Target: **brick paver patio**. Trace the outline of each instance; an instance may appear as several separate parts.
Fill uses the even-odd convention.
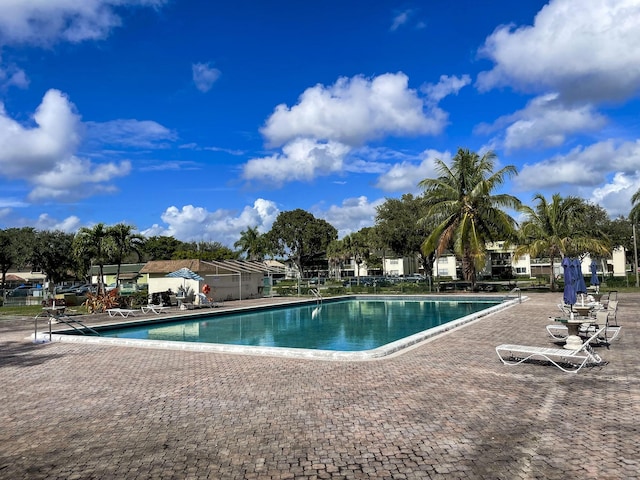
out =
[[[398,355],[370,361],[325,361],[66,343],[35,345],[26,340],[34,324],[28,319],[0,320],[0,479],[179,479],[183,478],[234,479],[420,479],[617,479],[638,478],[640,470],[640,372],[638,359],[640,294],[620,294],[618,319],[623,331],[609,350],[599,346],[598,353],[610,363],[569,375],[552,366],[531,364],[508,368],[500,363],[493,348],[502,342],[552,346],[544,328],[556,310],[559,294],[534,294],[529,301],[432,339]]]

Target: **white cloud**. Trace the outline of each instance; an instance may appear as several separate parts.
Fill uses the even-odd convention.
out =
[[[5,208],[9,207],[13,208],[20,207],[25,207],[28,205],[23,201],[21,200],[16,198],[6,197],[0,197],[0,208]]]
[[[366,196],[359,197],[345,199],[340,206],[333,205],[327,210],[323,212],[316,211],[315,215],[324,219],[338,230],[338,236],[341,238],[362,228],[373,226],[375,222],[376,208],[386,200],[380,199],[370,202]]]
[[[409,9],[396,15],[393,19],[392,24],[390,28],[391,31],[395,31],[399,28],[407,23],[413,14],[413,10]]]
[[[629,213],[632,205],[631,198],[636,192],[640,190],[640,169],[631,175],[620,172],[616,173],[611,181],[594,190],[590,200],[606,209],[610,216],[615,217],[622,215],[626,217]]]
[[[97,164],[74,156],[81,139],[82,125],[73,105],[62,93],[56,90],[48,90],[33,117],[34,126],[26,127],[8,117],[3,105],[0,104],[0,175],[13,180],[25,180],[34,187],[28,198],[33,201],[59,200],[66,201],[112,191],[113,187],[108,184],[113,178],[128,174],[131,167],[129,162]]]
[[[294,181],[311,180],[317,176],[340,172],[342,169],[345,156],[350,152],[351,148],[340,143],[334,142],[321,143],[310,139],[297,139],[285,145],[282,149],[282,154],[277,154],[267,157],[249,160],[243,167],[243,177],[248,180],[257,180],[272,183],[279,185],[287,181]]]
[[[446,97],[453,94],[457,95],[460,90],[471,83],[471,79],[470,76],[465,74],[460,77],[443,75],[440,78],[438,84],[426,84],[421,87],[421,91],[426,94],[429,100],[433,103],[437,103]]]
[[[213,84],[217,81],[221,74],[220,70],[212,67],[209,63],[197,63],[192,65],[192,75],[194,83],[197,89],[202,92],[208,92],[212,88]]]
[[[402,73],[381,75],[372,79],[357,76],[350,79],[343,77],[330,87],[319,85],[308,89],[301,95],[297,104],[290,108],[284,105],[279,105],[261,130],[270,146],[281,147],[282,151],[262,158],[253,158],[243,166],[243,177],[248,180],[260,179],[280,185],[288,181],[309,181],[318,176],[347,172],[379,172],[384,168],[374,159],[372,164],[365,154],[367,142],[389,136],[410,136],[439,133],[446,124],[447,114],[436,106],[437,101],[449,94],[455,93],[467,83],[469,79],[443,76],[438,84],[425,87],[432,98],[421,99],[416,91],[408,88],[408,77]]]
[[[419,192],[418,183],[425,178],[432,178],[437,174],[434,168],[434,164],[435,159],[440,159],[446,163],[450,163],[451,157],[450,152],[440,152],[430,149],[423,152],[421,161],[417,163],[409,161],[405,161],[395,164],[385,173],[379,177],[375,185],[376,187],[388,192]]]
[[[131,162],[125,161],[119,163],[93,164],[89,161],[74,156],[56,163],[55,167],[49,171],[37,174],[29,181],[36,185],[28,197],[31,201],[40,202],[55,200],[63,202],[69,202],[99,194],[111,193],[116,191],[115,187],[106,183],[115,178],[128,175],[131,170]]]
[[[29,80],[25,72],[20,68],[13,64],[3,65],[0,57],[0,89],[6,89],[13,86],[14,87],[25,89],[29,86]]]
[[[81,225],[80,219],[75,216],[70,216],[62,220],[58,220],[51,217],[46,213],[40,215],[34,224],[30,223],[36,230],[46,231],[44,230],[55,231],[57,230],[69,233],[77,232]]]
[[[606,181],[606,175],[610,172],[615,172],[634,175],[640,170],[640,141],[628,142],[617,145],[611,140],[594,144],[588,147],[577,147],[573,149],[566,155],[559,155],[535,164],[526,164],[514,180],[514,184],[521,190],[532,190],[555,187],[561,185],[570,185],[595,187]]]
[[[326,141],[331,140],[352,146],[359,146],[368,141],[388,136],[409,136],[439,133],[445,127],[447,115],[437,108],[425,113],[425,102],[418,96],[416,91],[408,88],[408,77],[402,73],[387,73],[371,79],[358,76],[351,78],[341,78],[333,85],[329,87],[318,85],[308,89],[301,95],[297,104],[290,108],[283,104],[277,106],[261,131],[271,146],[280,146],[297,138],[312,138]]]
[[[476,128],[476,133],[486,133],[506,126],[504,137],[500,140],[495,138],[494,145],[500,145],[509,151],[526,148],[541,147],[555,147],[564,144],[567,135],[581,132],[598,130],[606,124],[606,118],[594,111],[591,105],[577,106],[579,105],[566,106],[559,102],[557,94],[548,94],[537,97],[530,101],[525,108],[510,115],[499,118],[493,125],[481,125]]]
[[[264,233],[270,229],[278,214],[279,210],[274,202],[263,199],[257,199],[252,206],[247,206],[239,213],[226,210],[218,210],[211,212],[205,208],[188,205],[184,206],[180,209],[174,206],[168,207],[160,218],[169,226],[165,227],[156,224],[141,233],[146,236],[161,235],[170,235],[183,241],[217,241],[232,248],[234,243],[238,240],[242,231],[249,227],[257,227],[260,232]]]
[[[636,0],[551,0],[536,16],[533,26],[524,26],[516,28],[512,25],[498,27],[486,40],[479,53],[491,59],[495,64],[492,70],[483,72],[478,76],[477,85],[482,90],[508,85],[526,91],[558,91],[564,99],[590,101],[625,99],[638,93],[640,82],[640,51],[637,47],[640,43],[640,3]]]
[[[48,90],[33,117],[36,128],[27,128],[7,116],[4,106],[0,104],[0,170],[0,174],[12,178],[29,178],[33,173],[51,169],[62,158],[68,158],[77,147],[80,141],[80,119],[73,106],[63,94],[56,90]]]
[[[132,119],[119,119],[106,122],[85,122],[87,129],[86,136],[88,141],[105,145],[141,148],[165,148],[168,142],[174,142],[177,138],[177,134],[169,129],[154,121],[143,121]]]
[[[48,45],[60,40],[72,42],[78,42],[105,38],[113,28],[120,26],[121,20],[117,13],[117,9],[123,7],[162,7],[168,0],[6,0],[2,0],[0,4],[0,44],[17,44],[21,43],[41,45]]]

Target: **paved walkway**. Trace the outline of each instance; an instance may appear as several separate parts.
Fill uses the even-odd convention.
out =
[[[534,294],[529,301],[432,339],[401,354],[377,360],[354,362],[322,361],[64,343],[36,345],[24,340],[33,326],[32,321],[0,319],[0,479],[178,479],[182,478],[235,479],[423,479],[628,479],[640,476],[640,372],[638,356],[640,345],[640,294],[620,294],[618,318],[623,331],[611,348],[597,350],[610,363],[569,375],[552,366],[529,364],[511,368],[500,364],[493,348],[500,342],[551,345],[544,329],[548,316],[555,315],[559,294]]]

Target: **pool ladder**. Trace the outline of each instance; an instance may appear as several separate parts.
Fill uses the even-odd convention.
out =
[[[64,324],[85,336],[89,332],[97,336],[101,336],[98,332],[92,328],[86,325],[79,320],[72,318],[63,313],[61,314],[54,314],[50,312],[44,312],[36,315],[34,321],[34,342],[38,337],[38,318],[46,318],[49,329],[49,340],[51,340],[52,332],[52,322]],[[78,325],[82,328],[79,328],[75,325]]]
[[[316,300],[317,304],[321,304],[323,299],[318,289],[310,289],[311,294],[312,293]]]

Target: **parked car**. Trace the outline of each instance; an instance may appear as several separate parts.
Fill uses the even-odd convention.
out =
[[[85,284],[74,288],[73,293],[74,293],[79,296],[84,295],[88,293],[95,293],[97,290],[97,285],[87,284]]]
[[[415,282],[416,283],[425,281],[425,277],[423,275],[419,274],[414,274],[403,277],[403,281],[411,282]]]
[[[56,286],[54,292],[57,294],[74,293],[74,292],[77,287],[77,285],[63,285],[59,286]]]
[[[8,298],[9,297],[15,297],[28,296],[32,294],[31,292],[36,289],[31,285],[20,285],[7,293]]]
[[[120,285],[119,289],[119,293],[122,295],[128,295],[136,293],[138,291],[137,284],[133,283],[124,283]]]

